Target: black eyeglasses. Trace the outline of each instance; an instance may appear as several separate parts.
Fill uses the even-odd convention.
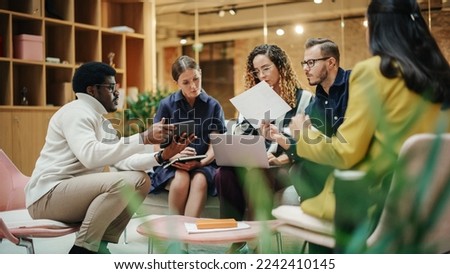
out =
[[[101,87],[106,87],[109,91],[110,93],[114,93],[116,90],[116,83],[111,83],[107,84],[97,84],[94,86]]]
[[[314,66],[317,61],[321,61],[326,60],[332,57],[324,57],[322,58],[314,59],[304,60],[306,61],[301,61],[301,64],[303,68],[306,64],[307,66],[307,67],[311,69],[313,66],[314,68]]]

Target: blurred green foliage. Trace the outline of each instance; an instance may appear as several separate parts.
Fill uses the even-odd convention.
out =
[[[129,136],[136,133],[141,132],[153,123],[153,119],[159,106],[161,100],[167,96],[171,93],[168,89],[164,88],[159,88],[153,92],[151,91],[139,92],[137,98],[127,97],[127,105],[125,109],[121,111],[116,112],[115,118],[120,119],[122,127],[117,130],[123,135],[121,136]]]

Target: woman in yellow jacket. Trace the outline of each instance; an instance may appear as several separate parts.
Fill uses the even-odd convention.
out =
[[[436,133],[450,131],[450,67],[431,34],[427,25],[421,14],[416,0],[372,0],[367,11],[368,26],[367,39],[373,57],[357,64],[352,71],[349,87],[349,99],[344,121],[334,136],[329,138],[309,126],[308,117],[301,114],[293,118],[290,125],[291,132],[297,141],[296,149],[299,156],[318,163],[333,166],[339,169],[352,169],[366,171],[374,175],[372,183],[366,187],[369,200],[380,191],[381,178],[392,170],[402,144],[411,135],[419,133]],[[335,199],[333,191],[334,178],[330,177],[323,191],[317,196],[303,201],[301,207],[305,212],[331,221],[335,216]],[[265,135],[270,135],[270,125],[264,125]]]

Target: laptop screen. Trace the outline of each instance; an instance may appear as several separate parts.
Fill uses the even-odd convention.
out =
[[[210,134],[211,143],[213,148],[217,165],[222,166],[245,167],[250,168],[254,167],[265,168],[270,168],[266,150],[264,137],[257,135],[241,135],[219,134]]]

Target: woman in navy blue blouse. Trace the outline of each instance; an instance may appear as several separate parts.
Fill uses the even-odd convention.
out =
[[[208,195],[217,195],[213,179],[216,169],[213,150],[210,144],[209,133],[224,133],[226,129],[223,110],[219,102],[210,96],[201,87],[201,70],[195,60],[188,56],[181,56],[172,64],[172,77],[180,89],[162,100],[153,121],[157,122],[164,118],[169,119],[170,123],[176,123],[191,120],[195,120],[195,134],[197,138],[179,154],[172,157],[199,155],[206,154],[207,157],[199,161],[177,162],[166,168],[162,165],[157,167],[151,175],[152,187],[151,191],[158,191],[164,189],[170,190],[168,201],[171,214],[199,217],[204,207]]]

